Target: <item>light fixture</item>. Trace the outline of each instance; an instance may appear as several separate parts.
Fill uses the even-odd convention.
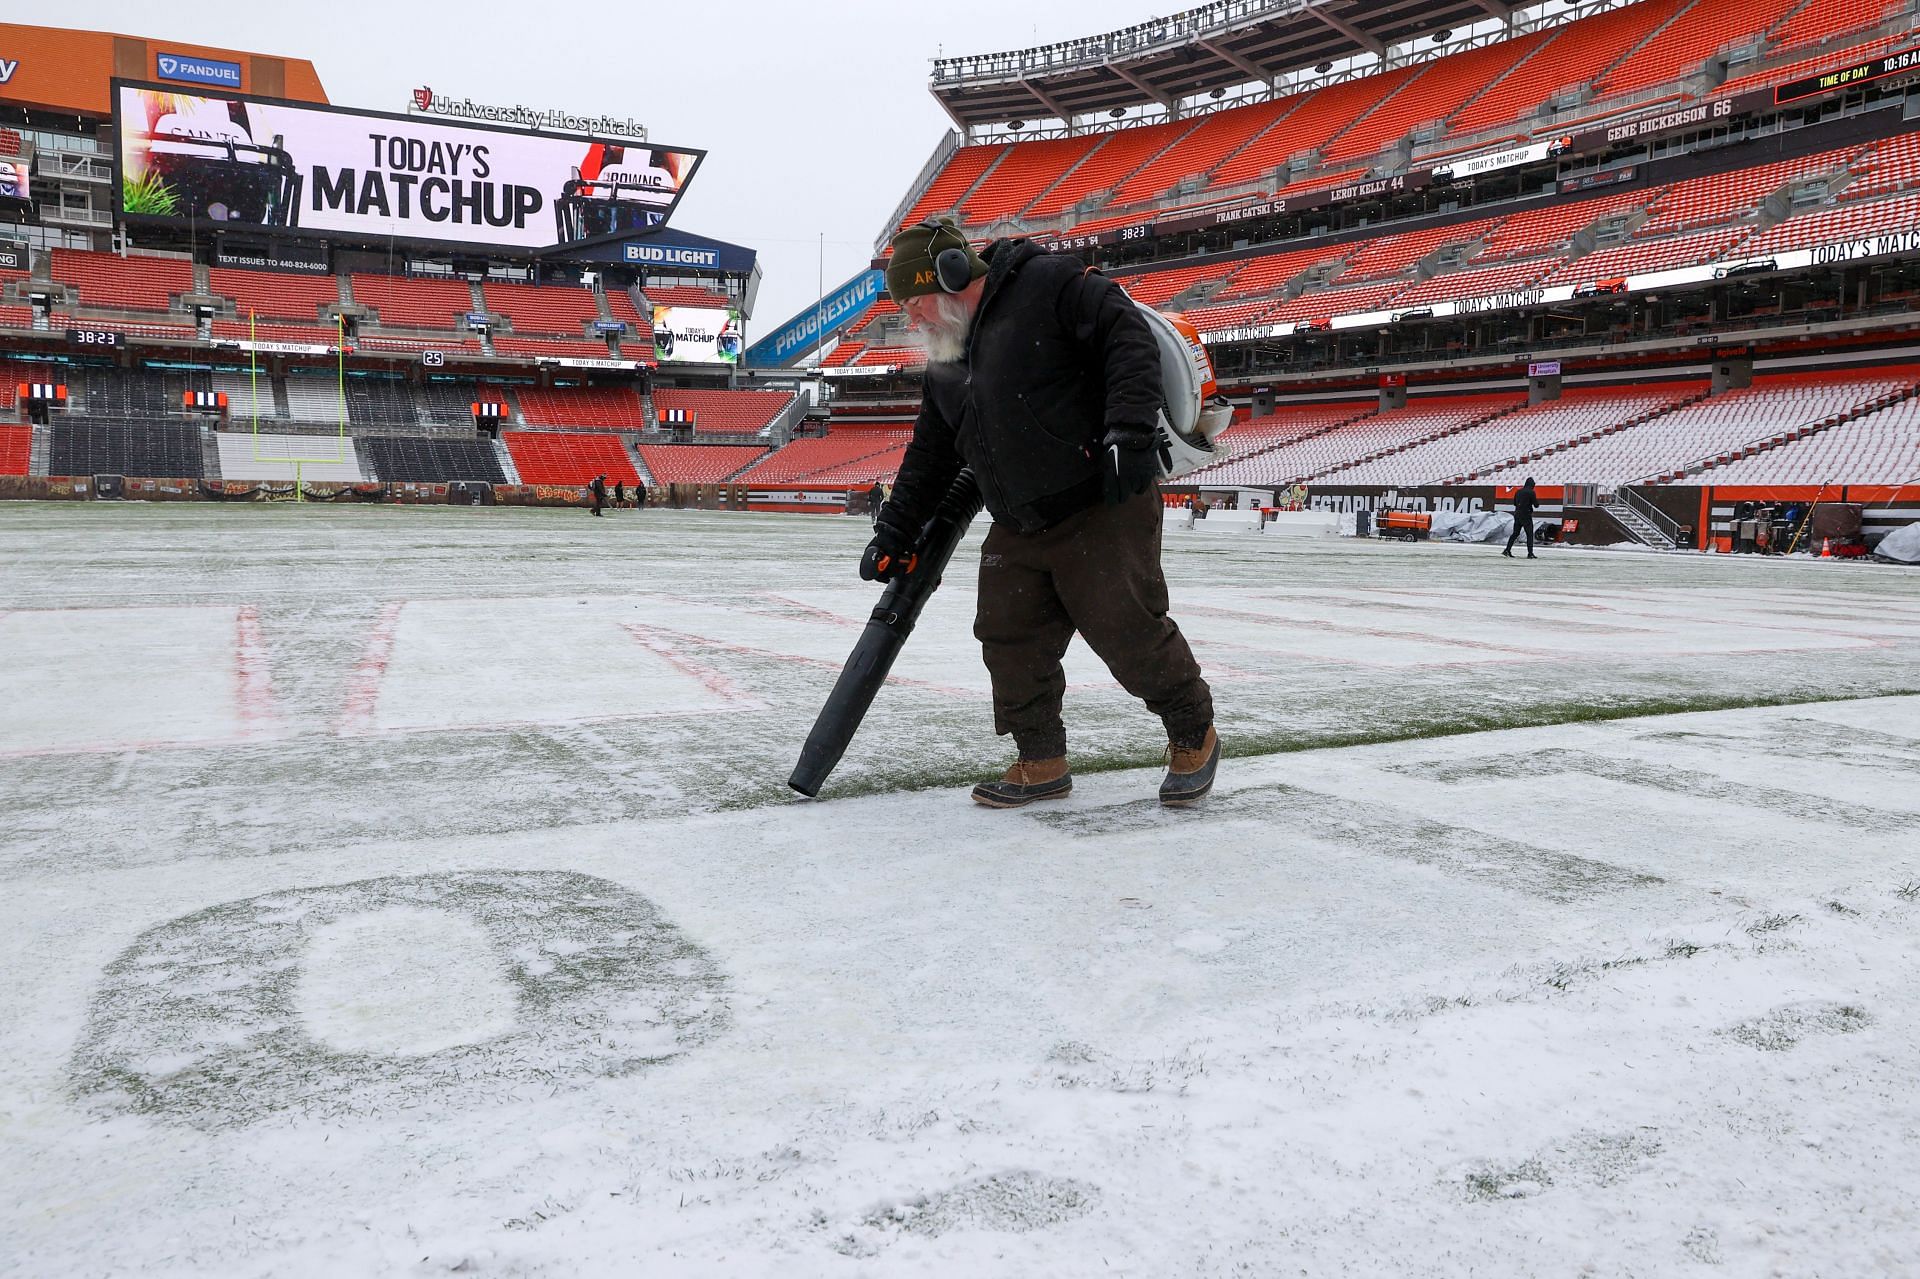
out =
[[[1109,118],[1118,119],[1124,117],[1127,109],[1123,106],[1115,106],[1108,111]]]
[[[1010,131],[1018,131],[1024,128],[1025,124],[1024,120],[1017,119],[1008,122],[1006,127]]]
[[[1323,61],[1315,65],[1314,69],[1317,74],[1325,74],[1331,71],[1333,65],[1331,61]]]
[[[1225,91],[1224,87],[1216,87],[1210,91],[1209,97],[1217,101],[1225,96]]]
[[[1432,41],[1437,44],[1443,43],[1451,37],[1452,33],[1450,29],[1441,29],[1432,34]]]

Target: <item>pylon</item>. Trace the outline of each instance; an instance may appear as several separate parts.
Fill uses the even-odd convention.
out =
[[[1831,542],[1829,538],[1823,538],[1823,547],[1820,558],[1832,558]]]

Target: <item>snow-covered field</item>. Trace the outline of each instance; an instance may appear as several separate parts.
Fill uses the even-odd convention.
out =
[[[1205,808],[1170,814],[1152,802],[1159,727],[1078,647],[1069,658],[1074,797],[1017,813],[976,809],[960,784],[1005,766],[971,638],[971,571],[952,575],[821,803],[794,800],[783,779],[875,593],[855,579],[860,521],[665,513],[98,506],[0,506],[0,1273],[8,1275],[1920,1275],[1920,570],[1547,550],[1535,564],[1475,548],[1170,532],[1175,609],[1213,680],[1230,757]]]

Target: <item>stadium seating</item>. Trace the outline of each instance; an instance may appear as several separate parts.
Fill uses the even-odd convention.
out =
[[[1751,239],[1740,246],[1741,257],[1754,258],[1806,248],[1823,243],[1852,239],[1911,227],[1920,215],[1920,193],[1868,203],[1846,204],[1834,209],[1797,216]]]
[[[107,474],[152,478],[200,478],[204,472],[200,430],[197,426],[150,421],[126,421],[55,418],[49,430],[48,453],[48,475],[84,475]]]
[[[242,325],[251,311],[264,318],[302,321],[310,324],[318,322],[321,306],[333,306],[339,304],[339,286],[337,278],[331,275],[302,275],[215,267],[210,269],[210,289],[212,293],[233,299]]]
[[[373,308],[377,312],[379,327],[424,328],[463,331],[465,315],[475,310],[470,288],[466,282],[429,278],[413,278],[355,273],[349,280],[355,303]]]
[[[340,340],[339,329],[333,324],[302,326],[243,320],[214,320],[211,325],[211,336],[216,341],[256,341],[331,347],[337,346]]]
[[[1768,43],[1779,50],[1789,51],[1834,41],[1839,38],[1877,25],[1905,7],[1896,0],[1810,0],[1805,6],[1792,12],[1767,35]]]
[[[1500,219],[1489,218],[1437,227],[1430,227],[1375,236],[1365,241],[1353,252],[1339,278],[1340,285],[1399,276],[1429,254],[1448,244],[1478,242],[1499,226]]]
[[[110,318],[95,314],[82,317],[65,311],[56,311],[49,316],[49,329],[57,331],[71,327],[114,331],[124,335],[168,339],[185,342],[196,340],[198,327],[185,317],[170,322],[157,314],[150,318]]]
[[[31,330],[33,322],[33,314],[30,306],[0,306],[0,329],[15,329],[24,331]]]
[[[1838,194],[1841,200],[1861,200],[1911,190],[1920,180],[1920,132],[1910,132],[1875,144],[1854,161],[1853,170],[1857,177]]]
[[[892,484],[904,459],[907,447],[903,442],[882,452],[815,473],[805,477],[804,483],[843,485],[851,487],[869,485],[876,480]]]
[[[1454,135],[1469,134],[1522,120],[1550,98],[1590,81],[1596,72],[1611,65],[1672,14],[1672,0],[1651,0],[1591,16],[1558,29],[1534,56],[1514,67],[1509,73],[1458,112],[1450,124]]]
[[[1395,307],[1403,309],[1468,298],[1485,297],[1530,287],[1538,282],[1551,264],[1535,260],[1437,275],[1412,287],[1395,299]]]
[[[193,264],[183,259],[130,256],[123,258],[113,254],[57,248],[52,250],[52,279],[78,288],[81,305],[126,310],[168,312],[175,296],[193,291]]]
[[[1710,467],[1699,479],[1717,485],[1920,484],[1920,400],[1908,398],[1794,441]]]
[[[1482,473],[1478,479],[1507,484],[1531,473],[1540,483],[1592,483],[1609,485],[1678,476],[1689,463],[1710,459],[1776,433],[1820,422],[1827,417],[1855,412],[1870,401],[1912,384],[1912,375],[1864,375],[1856,371],[1756,377],[1750,387],[1729,391],[1651,418],[1637,426],[1607,434],[1551,455]]]
[[[927,362],[924,349],[913,346],[870,346],[861,352],[853,362],[860,367],[893,366],[901,368],[913,368],[922,366]]]
[[[423,482],[470,481],[504,483],[506,478],[490,441],[365,435],[358,438],[358,449],[380,481]]]
[[[659,483],[716,483],[727,480],[767,454],[765,448],[749,445],[670,444],[641,444],[638,449],[648,472]]]
[[[649,285],[643,290],[651,305],[715,309],[724,309],[736,306],[735,300],[723,294],[692,286],[669,286]]]
[[[1118,130],[1102,136],[1101,144],[1027,209],[1024,216],[1034,219],[1054,217],[1091,197],[1110,190],[1195,126],[1189,119]]]
[[[827,436],[796,439],[739,476],[742,483],[811,481],[815,474],[843,469],[858,472],[865,461],[905,447],[909,432],[872,429],[832,430]],[[876,464],[864,478],[870,481],[887,469]]]
[[[1485,243],[1472,260],[1476,264],[1524,258],[1549,253],[1564,253],[1576,234],[1600,221],[1635,211],[1657,198],[1664,188],[1656,188],[1522,211],[1507,218],[1489,234]]]
[[[517,393],[523,421],[530,424],[638,431],[653,429],[654,424],[648,421],[642,401],[634,388],[627,386],[610,387],[520,388]]]
[[[289,482],[360,482],[363,477],[352,437],[223,431],[215,434],[221,475],[223,479]]]
[[[1298,95],[1260,104],[1230,108],[1207,115],[1167,149],[1115,188],[1110,204],[1115,206],[1132,205],[1164,196],[1182,181],[1207,173],[1301,103]]]
[[[1211,176],[1212,185],[1221,186],[1264,178],[1295,155],[1325,148],[1334,135],[1360,122],[1384,103],[1423,68],[1403,67],[1396,70],[1327,86],[1303,95],[1297,107],[1285,115],[1280,124],[1257,137],[1223,163]]]
[[[550,432],[528,432],[509,431],[501,433],[523,484],[584,485],[603,473],[609,480],[635,484],[641,480],[623,438],[617,435]]]
[[[1377,399],[1370,399],[1341,402],[1290,404],[1279,406],[1269,415],[1233,423],[1215,439],[1216,448],[1232,459],[1241,459],[1327,431],[1378,411]],[[1206,472],[1211,477],[1218,473],[1217,469]]]
[[[1600,250],[1582,257],[1561,268],[1547,279],[1548,284],[1583,284],[1698,265],[1716,260],[1750,234],[1748,228],[1732,228],[1644,242],[1639,241]]]
[[[1596,86],[1601,95],[1626,94],[1667,83],[1696,71],[1720,51],[1753,41],[1799,3],[1795,0],[1641,0],[1644,4],[1670,7],[1676,15],[1617,66],[1600,78]]]
[[[754,434],[768,427],[793,401],[792,392],[712,389],[656,388],[652,396],[656,410],[684,410],[692,413],[695,432],[702,433]]]
[[[1009,148],[1005,143],[960,147],[953,153],[930,185],[901,221],[900,227],[913,225],[932,215],[953,210],[974,184]]]
[[[402,379],[374,376],[350,376],[346,382],[349,419],[354,425],[388,427],[411,427],[418,424],[418,414],[407,383]]]
[[[1651,206],[1649,218],[1634,231],[1637,238],[1726,224],[1753,212],[1761,201],[1784,185],[1823,175],[1843,174],[1862,148],[1853,146],[1680,182],[1666,188]]]
[[[1384,147],[1396,143],[1418,127],[1447,119],[1471,98],[1541,46],[1550,34],[1543,32],[1468,50],[1424,64],[1419,74],[1349,130],[1339,136],[1325,151],[1329,164],[1374,155]]]
[[[610,349],[603,338],[584,338],[569,340],[496,334],[491,338],[494,351],[502,357],[601,359],[610,358]]]
[[[514,334],[548,334],[580,338],[592,322],[601,318],[597,298],[592,290],[576,285],[535,286],[506,282],[488,281],[481,286],[488,310],[508,317]]]
[[[28,475],[32,436],[32,428],[24,425],[0,425],[0,475]]]
[[[1160,307],[1195,286],[1225,278],[1238,268],[1239,262],[1211,262],[1193,266],[1115,277],[1135,301],[1147,306]]]
[[[1769,85],[1788,82],[1850,64],[1912,42],[1911,32],[1879,37],[1847,47],[1827,46],[1796,61],[1775,64],[1744,73],[1725,82],[1713,91],[1715,97],[1737,96]]]
[[[854,363],[866,348],[865,343],[855,340],[840,340],[820,362],[822,368],[843,367]]]
[[[1209,298],[1209,302],[1225,302],[1241,298],[1264,296],[1281,290],[1293,279],[1312,267],[1343,259],[1358,246],[1348,245],[1336,248],[1320,247],[1273,252],[1244,261],[1237,272]]]
[[[1101,135],[1083,135],[1018,143],[1009,150],[994,173],[992,182],[981,187],[959,207],[963,222],[971,225],[986,225],[1017,213],[1038,197],[1089,154],[1105,138]]]
[[[333,426],[342,420],[345,406],[337,378],[321,373],[305,373],[295,372],[284,378],[289,420]]]
[[[1339,315],[1363,313],[1384,309],[1391,300],[1408,287],[1406,281],[1394,280],[1383,283],[1364,284],[1348,288],[1337,287],[1311,289],[1292,300],[1282,303],[1262,317],[1262,322],[1302,322],[1326,319]]]
[[[1344,483],[1431,484],[1453,480],[1477,469],[1554,451],[1705,394],[1709,384],[1691,380],[1646,386],[1598,387],[1567,387],[1559,399],[1517,409],[1485,423],[1339,473]]]

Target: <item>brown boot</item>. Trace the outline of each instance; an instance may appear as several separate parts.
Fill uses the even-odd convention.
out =
[[[1220,756],[1220,742],[1216,731],[1210,726],[1198,746],[1187,747],[1171,743],[1168,748],[1168,771],[1159,788],[1159,801],[1166,806],[1184,806],[1192,804],[1204,797],[1212,788]]]
[[[978,784],[973,788],[972,797],[977,803],[994,808],[1013,808],[1023,806],[1036,800],[1062,798],[1071,792],[1072,780],[1065,757],[1043,760],[1019,760],[999,779]]]

